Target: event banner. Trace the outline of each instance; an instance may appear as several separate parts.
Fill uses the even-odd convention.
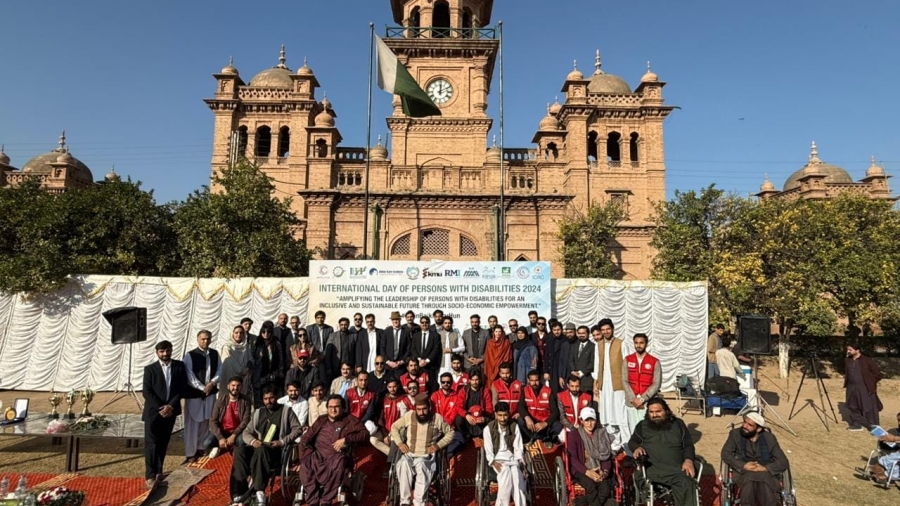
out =
[[[375,314],[377,328],[388,327],[390,312],[397,311],[404,315],[410,309],[418,316],[431,314],[437,308],[454,319],[454,327],[461,331],[469,327],[469,317],[474,314],[481,316],[481,326],[487,327],[487,318],[493,314],[505,328],[509,319],[515,318],[523,325],[528,325],[527,312],[534,310],[549,319],[551,310],[551,285],[550,264],[546,262],[385,261],[326,260],[310,262],[309,304],[309,321],[317,310],[325,310],[329,324],[337,326],[337,319],[344,316],[351,319],[354,313]]]

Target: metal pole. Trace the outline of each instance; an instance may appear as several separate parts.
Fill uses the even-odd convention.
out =
[[[500,142],[500,222],[498,228],[499,235],[498,240],[499,251],[498,260],[505,261],[505,232],[506,228],[505,209],[505,178],[504,155],[504,97],[503,74],[503,35],[502,31],[503,23],[501,19],[498,23],[499,49],[499,120]]]
[[[364,216],[363,233],[363,258],[368,258],[368,233],[369,211],[369,187],[371,137],[372,117],[372,85],[373,69],[374,47],[374,23],[370,22],[369,26],[370,30],[370,48],[369,59],[368,82],[367,120],[365,178]]]

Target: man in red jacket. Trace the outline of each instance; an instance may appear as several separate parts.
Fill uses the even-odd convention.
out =
[[[623,383],[625,393],[626,411],[629,426],[632,432],[638,423],[645,417],[646,409],[646,401],[653,397],[660,391],[662,373],[659,360],[646,351],[648,340],[647,334],[642,333],[636,333],[633,338],[635,353],[626,356]]]
[[[457,393],[457,412],[454,423],[456,429],[453,440],[447,448],[448,456],[451,457],[463,449],[467,441],[475,437],[481,438],[485,426],[493,417],[493,405],[491,399],[490,389],[482,386],[483,379],[480,369],[474,368],[470,370],[470,376],[468,386]]]
[[[512,364],[509,362],[503,362],[499,368],[499,378],[492,383],[491,388],[492,405],[496,406],[498,402],[505,402],[510,406],[511,414],[511,419],[515,422],[519,417],[519,412],[518,408],[522,393],[523,388],[521,382],[513,378],[512,371]]]
[[[418,392],[428,393],[428,384],[429,376],[427,372],[421,370],[417,359],[413,358],[409,358],[407,361],[407,372],[400,376],[400,381],[401,385],[408,394],[409,392],[407,386],[412,379],[418,384]]]
[[[519,413],[518,423],[523,439],[531,443],[542,439],[548,448],[552,446],[552,442],[556,440],[563,427],[559,423],[559,414],[558,405],[550,387],[541,383],[542,376],[540,371],[536,369],[528,372],[528,385],[523,388],[524,393],[518,407]]]
[[[850,414],[848,431],[861,431],[866,428],[879,424],[879,412],[884,408],[877,394],[877,383],[883,378],[876,363],[870,358],[862,354],[859,344],[854,343],[847,346],[847,356],[845,364],[845,372],[846,406]]]
[[[431,404],[432,412],[439,414],[446,421],[448,420],[453,421],[458,413],[457,404],[459,400],[458,394],[453,389],[453,381],[451,373],[446,372],[440,376],[439,389],[431,394],[430,400]]]
[[[571,431],[581,426],[581,419],[579,415],[582,409],[592,406],[592,397],[590,393],[581,391],[581,380],[578,376],[570,375],[567,381],[567,390],[558,393],[557,398],[560,424],[567,430],[561,432],[559,438],[561,442],[564,441],[566,431]]]

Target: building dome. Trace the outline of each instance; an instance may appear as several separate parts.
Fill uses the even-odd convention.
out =
[[[104,179],[108,182],[119,181],[120,179],[119,175],[115,172],[115,167],[113,166],[110,171],[105,175]]]
[[[496,136],[494,136],[492,146],[487,150],[486,157],[486,162],[491,163],[499,163],[501,160],[501,151],[496,142]]]
[[[659,82],[658,75],[651,71],[650,63],[648,60],[647,65],[647,72],[642,76],[641,81],[643,83],[655,83]]]
[[[547,115],[540,121],[539,128],[540,131],[544,131],[559,130],[559,122],[555,116],[551,111],[551,107],[549,103],[547,106]]]
[[[782,191],[789,191],[798,188],[800,184],[799,180],[805,176],[817,174],[824,175],[826,183],[854,183],[847,171],[842,168],[819,160],[816,143],[812,142],[809,162],[790,176],[785,183]]]
[[[285,64],[286,60],[284,44],[282,46],[279,59],[279,64],[272,68],[264,70],[253,77],[250,82],[250,86],[258,87],[279,88],[285,88],[290,89],[293,85],[291,78],[291,70]]]
[[[10,163],[10,158],[5,153],[5,147],[4,145],[0,145],[0,164],[7,165]]]
[[[597,50],[595,57],[595,72],[591,77],[588,86],[588,93],[618,94],[632,94],[631,88],[625,80],[618,76],[610,74],[604,73],[601,68],[600,50]]]
[[[765,192],[776,191],[776,189],[773,183],[768,179],[768,175],[766,173],[764,181],[760,187],[761,192]]]
[[[550,107],[550,114],[554,115],[554,116],[558,115],[558,114],[562,108],[562,106],[558,101],[558,97],[555,97],[555,101],[554,102]]]
[[[331,112],[331,102],[325,97],[322,102],[322,110],[315,116],[314,121],[315,127],[335,127],[335,122],[334,117]]]
[[[566,80],[571,81],[583,80],[584,76],[582,72],[578,70],[577,65],[577,59],[574,63],[574,69],[567,75]]]
[[[383,161],[387,160],[388,154],[386,147],[382,145],[380,134],[376,146],[372,147],[369,152],[369,159],[373,161]]]
[[[66,163],[73,171],[75,179],[87,182],[93,182],[93,177],[89,168],[83,163],[69,153],[65,143],[65,132],[63,131],[59,141],[59,146],[56,150],[36,156],[28,161],[22,168],[22,173],[41,174],[52,174],[54,169],[52,164],[59,163]]]
[[[302,67],[298,69],[297,74],[298,75],[313,75],[313,73],[312,69],[308,66],[308,62],[306,56],[304,59],[304,63]]]
[[[230,57],[228,65],[221,70],[221,74],[232,75],[238,76],[239,72],[237,68],[233,66],[233,57]]]

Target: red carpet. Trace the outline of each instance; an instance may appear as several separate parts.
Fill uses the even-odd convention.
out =
[[[86,495],[86,503],[92,506],[121,506],[132,500],[144,492],[143,486],[144,480],[140,478],[119,478],[78,476],[74,474],[59,475],[43,473],[28,474],[25,476],[29,489],[35,488],[41,491],[58,486],[62,486],[75,491],[83,491]],[[6,475],[10,480],[10,487],[14,488],[18,482],[19,475]]]

